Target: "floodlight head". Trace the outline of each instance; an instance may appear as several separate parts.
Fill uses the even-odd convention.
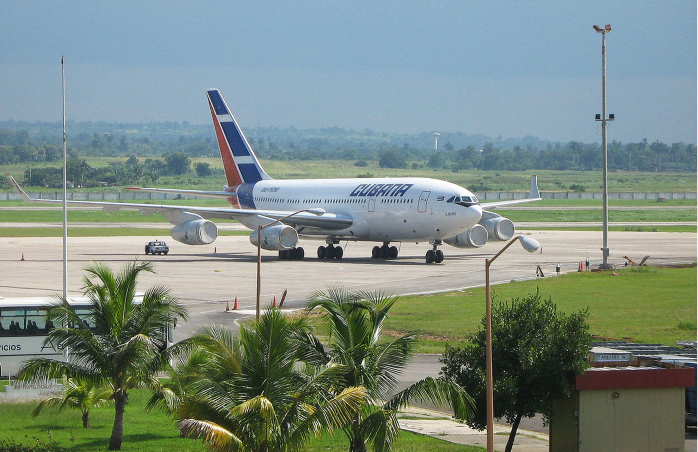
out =
[[[598,32],[602,32],[602,30],[599,26],[595,25],[593,25],[593,29]]]
[[[607,32],[611,32],[611,26],[610,24],[606,24],[605,27],[605,31]]]
[[[519,240],[522,246],[526,251],[531,252],[537,251],[541,247],[540,243],[536,240],[530,237],[521,235],[523,236],[519,236]]]

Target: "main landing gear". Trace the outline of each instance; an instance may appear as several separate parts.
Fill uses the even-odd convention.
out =
[[[385,242],[381,247],[375,245],[372,250],[372,259],[394,259],[398,257],[398,248],[395,246],[389,246],[389,242]]]
[[[436,240],[431,244],[434,246],[432,250],[427,251],[426,256],[426,263],[439,263],[443,262],[444,258],[444,253],[440,250],[436,248],[442,244],[441,240]]]
[[[343,248],[340,246],[335,246],[331,243],[326,246],[322,246],[318,247],[317,253],[318,259],[335,259],[340,260],[343,256]]]
[[[303,260],[305,255],[303,247],[299,247],[286,250],[279,250],[278,255],[280,260]]]

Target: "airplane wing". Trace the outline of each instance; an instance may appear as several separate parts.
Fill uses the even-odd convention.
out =
[[[529,193],[526,198],[511,200],[500,201],[496,201],[485,203],[481,203],[481,207],[484,209],[490,209],[502,206],[537,201],[542,200],[538,187],[537,180],[537,176],[533,175],[531,179],[531,185]]]
[[[133,187],[125,187],[126,190],[139,191],[178,194],[188,196],[207,197],[209,198],[226,199],[237,196],[235,191],[205,191],[193,190],[175,189],[155,188]]]
[[[102,207],[105,211],[110,212],[121,210],[137,210],[143,215],[158,213],[162,214],[170,223],[176,225],[188,218],[186,214],[194,214],[207,219],[215,218],[222,219],[234,219],[240,221],[245,225],[258,223],[263,224],[269,221],[282,218],[293,213],[293,211],[273,210],[262,210],[184,206],[130,203],[88,201],[75,201],[69,200],[65,202],[71,206],[90,207]],[[317,215],[306,212],[300,212],[281,222],[294,226],[301,226],[332,230],[339,230],[347,228],[353,224],[353,217],[346,215],[327,213]],[[50,200],[30,198],[10,174],[8,178],[23,201],[38,203],[63,204],[63,200]],[[228,193],[225,197],[230,197],[232,193]],[[183,190],[175,190],[179,194]]]

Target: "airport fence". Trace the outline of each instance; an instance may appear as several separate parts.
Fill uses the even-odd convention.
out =
[[[119,192],[67,192],[68,200],[91,201],[123,201],[146,200],[169,200],[182,199],[181,195],[168,193],[119,191]],[[609,192],[609,199],[636,200],[667,200],[690,199],[697,200],[697,192]],[[545,199],[603,199],[603,192],[549,191],[541,192],[541,197]],[[509,200],[524,199],[529,194],[525,192],[475,192],[476,196],[483,201]],[[39,192],[29,193],[30,197],[41,199],[62,200],[62,192]],[[12,192],[0,192],[0,201],[20,200],[19,194]],[[187,197],[193,199],[197,197]]]

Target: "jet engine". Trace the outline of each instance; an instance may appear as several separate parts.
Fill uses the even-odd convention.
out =
[[[488,236],[488,240],[493,241],[495,240],[504,241],[511,239],[514,235],[515,229],[513,222],[509,219],[490,212],[483,212],[483,218],[478,222],[487,230]]]
[[[213,222],[199,217],[199,219],[194,219],[177,224],[171,231],[172,238],[182,243],[190,245],[203,245],[212,243],[217,237],[217,225]]]
[[[444,242],[452,246],[460,248],[478,248],[484,245],[488,239],[488,233],[484,226],[477,224],[471,228],[455,236],[444,239]]]
[[[280,225],[269,226],[262,229],[261,239],[261,247],[266,250],[285,250],[292,249],[298,242],[298,232],[292,227],[287,225],[279,224]],[[255,228],[250,235],[250,242],[257,247],[258,244],[258,232]]]

